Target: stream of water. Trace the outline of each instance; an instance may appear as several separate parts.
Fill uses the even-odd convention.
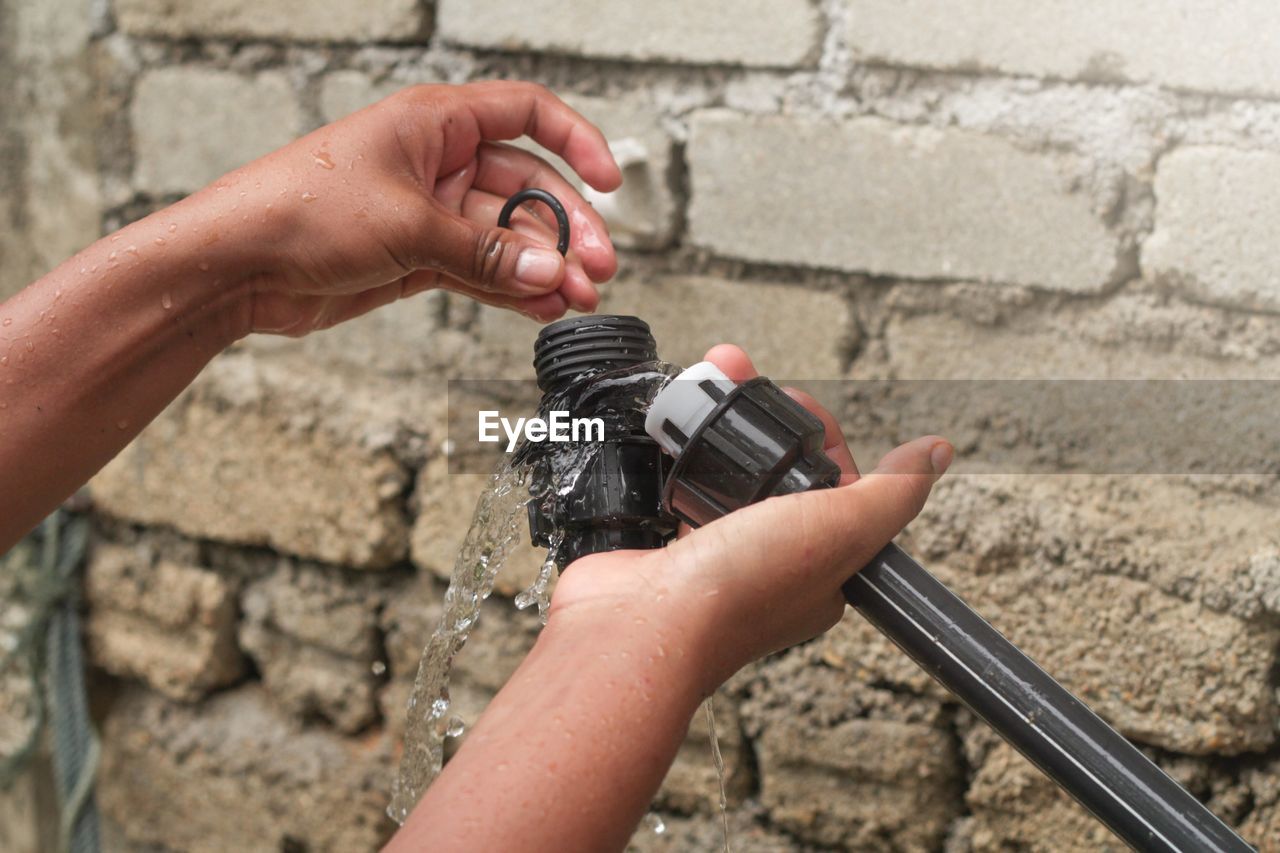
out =
[[[454,564],[439,625],[424,650],[407,706],[403,753],[387,812],[401,825],[443,767],[445,739],[462,735],[467,723],[450,711],[449,682],[453,661],[475,628],[483,601],[488,598],[511,549],[526,536],[527,506],[532,501],[550,507],[558,496],[570,492],[579,476],[588,468],[600,444],[584,442],[576,445],[556,445],[552,458],[544,445],[524,444],[498,466],[478,500],[472,521]],[[617,430],[638,430],[651,400],[680,369],[671,364],[653,362],[585,377],[544,398],[540,410],[588,411],[606,422],[606,436]],[[549,589],[563,535],[557,531],[552,537],[548,554],[534,583],[514,599],[517,608],[525,609],[536,604],[544,625],[549,607]],[[725,851],[730,850],[723,760],[716,737],[713,707],[709,699],[705,708],[720,791],[720,805],[725,835]],[[549,474],[542,481],[531,475],[541,458],[548,463],[542,470]],[[647,822],[657,834],[666,830],[656,814]]]
[[[717,732],[714,708],[714,695],[707,698],[704,704],[704,708],[714,769],[717,777],[719,799],[718,804],[722,825],[724,853],[731,853],[725,768]]]
[[[466,723],[450,718],[449,678],[454,657],[461,651],[477,622],[482,602],[491,594],[496,578],[511,548],[520,540],[528,496],[528,469],[506,460],[498,467],[478,500],[470,528],[455,561],[439,625],[424,650],[408,702],[403,751],[398,777],[394,782],[388,816],[402,824],[427,787],[442,769],[445,738],[453,731],[460,734]]]

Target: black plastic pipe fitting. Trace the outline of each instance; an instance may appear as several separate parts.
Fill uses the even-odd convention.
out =
[[[575,384],[590,376],[656,362],[656,345],[647,324],[635,317],[602,315],[566,319],[545,327],[536,339],[534,363],[539,386],[543,391],[542,409],[565,406],[571,418],[605,416],[605,440],[597,448],[545,445],[533,460],[532,499],[527,507],[533,544],[551,549],[557,536],[563,537],[553,552],[560,569],[588,554],[624,549],[650,549],[662,547],[675,533],[677,521],[663,508],[661,486],[670,460],[643,430],[643,413],[635,402],[625,396],[635,389],[623,382],[617,398],[598,386],[575,394]]]

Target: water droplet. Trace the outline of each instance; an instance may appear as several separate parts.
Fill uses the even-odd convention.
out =
[[[122,431],[128,428],[128,421],[124,419],[119,419],[116,423],[117,428]]]
[[[664,834],[667,828],[661,816],[656,813],[651,812],[645,816],[644,822],[647,828],[655,834],[660,835]]]
[[[458,738],[464,733],[466,728],[465,723],[460,716],[455,715],[449,719],[448,725],[445,732],[446,736],[452,738]]]
[[[2,323],[2,325],[6,327],[11,325],[12,321],[12,318],[5,318]]]
[[[172,308],[172,298],[170,292],[165,292],[162,296],[161,302],[163,310],[168,310]]]
[[[0,367],[7,367],[9,360],[9,356],[4,356],[0,358]]]
[[[154,240],[154,243],[159,246],[163,246],[166,242],[164,238],[160,237],[156,237]]]
[[[25,342],[25,347],[27,352],[32,352],[34,349],[34,343],[29,340]]]
[[[131,255],[136,256],[138,255],[138,251],[135,245],[131,245],[125,248],[125,252]]]
[[[376,661],[372,663],[371,668],[372,674],[376,676],[381,676],[385,674],[387,667],[385,663],[381,661]]]
[[[301,197],[302,201],[307,202],[311,202],[315,201],[318,197],[317,195],[309,191],[302,193]]]
[[[176,232],[177,228],[176,223],[171,223],[168,227],[168,232],[172,233]]]
[[[327,170],[332,170],[335,166],[334,162],[326,151],[320,150],[312,153],[317,165]]]
[[[107,259],[108,263],[116,263],[118,256],[118,252],[113,250],[109,254]]]
[[[211,268],[207,261],[202,261],[198,263],[198,268],[202,271],[207,271]]]

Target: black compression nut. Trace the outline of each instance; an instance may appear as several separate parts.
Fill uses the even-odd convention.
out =
[[[838,485],[842,471],[823,451],[824,427],[819,419],[765,377],[756,377],[722,395],[715,408],[692,434],[683,438],[683,449],[667,475],[664,491],[664,504],[674,515],[696,528],[735,510],[772,496],[797,493]]]
[[[570,239],[570,226],[566,211],[560,201],[552,194],[544,190],[536,188],[527,188],[516,193],[507,200],[500,212],[497,221],[498,227],[509,228],[511,216],[522,202],[534,200],[543,202],[552,210],[557,222],[558,235],[557,250],[563,257],[568,251]]]

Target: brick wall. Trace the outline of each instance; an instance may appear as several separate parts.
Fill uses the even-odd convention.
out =
[[[0,195],[0,294],[10,292],[95,236],[180,197],[223,172],[409,83],[516,76],[548,83],[637,154],[618,202],[622,269],[602,308],[646,316],[670,360],[687,362],[721,339],[747,346],[764,372],[787,378],[1274,377],[1280,370],[1280,51],[1280,16],[1266,0],[1137,0],[1124,4],[890,0],[605,0],[370,0],[2,0],[0,17]],[[121,848],[350,850],[374,847],[391,829],[383,815],[406,693],[481,479],[445,473],[445,377],[528,377],[533,324],[436,293],[305,341],[251,340],[217,360],[181,399],[93,482],[99,536],[87,580],[91,657],[116,688],[106,719],[101,799]],[[1280,630],[1280,562],[1274,478],[967,477],[946,480],[907,539],[928,564],[1255,842],[1280,850],[1280,760],[1274,675]],[[736,850],[1094,850],[1120,847],[853,614],[825,638],[744,672],[720,698]],[[658,801],[668,831],[637,833],[638,850],[710,850],[718,837],[709,755],[697,725]],[[475,713],[517,663],[533,631],[507,604],[534,563],[522,553],[459,665],[457,704]],[[864,457],[884,441],[852,405],[840,412]]]

